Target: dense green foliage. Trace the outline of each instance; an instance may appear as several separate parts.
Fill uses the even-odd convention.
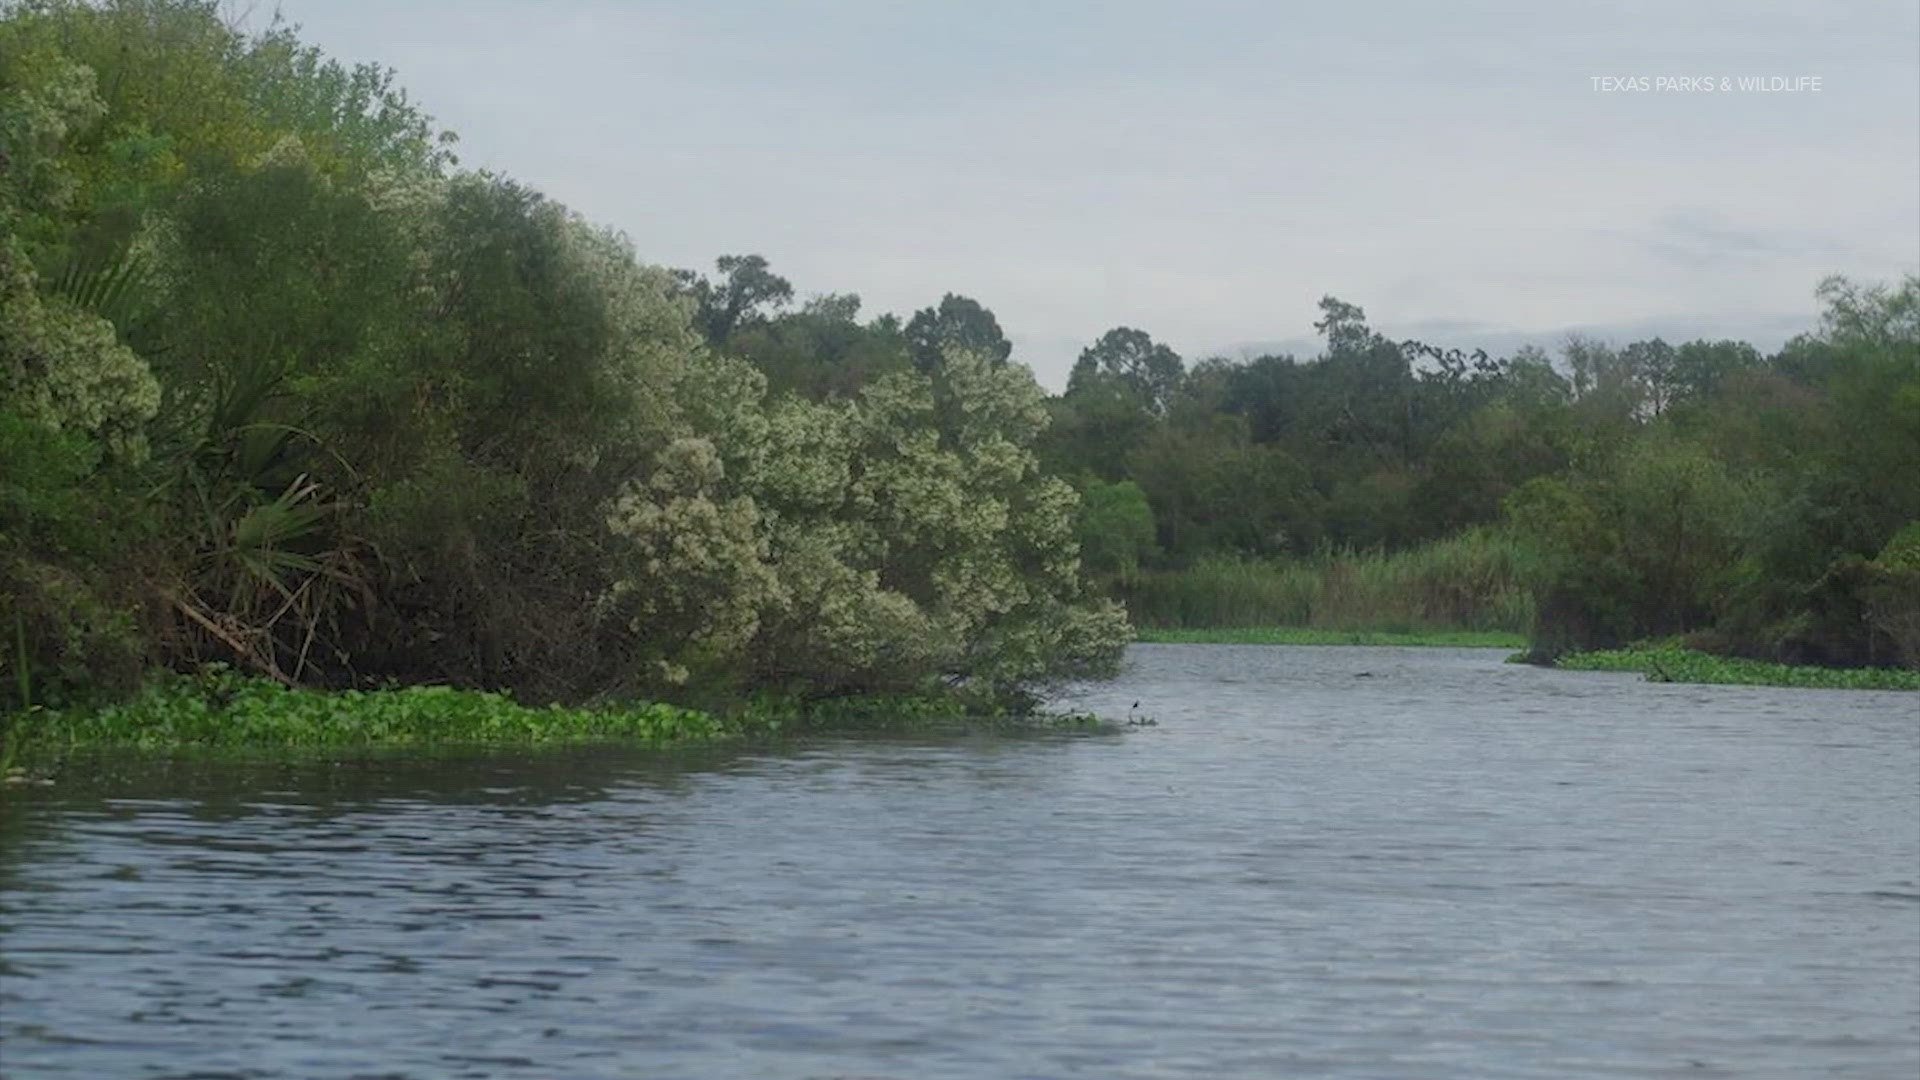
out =
[[[1183,367],[1179,357],[1138,330],[1117,328],[1083,353],[1042,444],[1043,459],[1083,491],[1082,541],[1090,566],[1147,626],[1518,629],[1530,625],[1536,656],[1682,633],[1711,652],[1814,665],[1920,665],[1920,305],[1920,278],[1892,287],[1823,282],[1824,325],[1767,357],[1744,343],[1638,341],[1619,348],[1574,338],[1556,361],[1534,347],[1501,359],[1388,340],[1369,328],[1361,309],[1330,297],[1321,301],[1324,353],[1306,362],[1283,355]]]
[[[287,686],[356,687],[425,683],[510,692],[521,700],[714,699],[745,693],[921,692],[956,686],[995,691],[1111,669],[1130,633],[1120,606],[1089,592],[1078,575],[1076,492],[1043,472],[1033,447],[1047,419],[1043,394],[979,304],[953,296],[911,319],[856,323],[857,298],[825,297],[777,320],[793,293],[757,256],[722,258],[720,281],[644,265],[627,242],[508,178],[457,171],[450,144],[379,68],[343,68],[281,28],[252,36],[228,26],[213,0],[34,0],[0,4],[0,627],[0,712],[130,694],[147,668],[223,663]],[[331,708],[288,697],[266,712]],[[455,713],[467,699],[420,691]],[[400,695],[394,717],[429,699]]]
[[[224,23],[215,0],[0,0],[0,717],[134,694],[146,671],[223,663],[290,688],[429,684],[509,693],[521,701],[832,699],[859,693],[922,695],[960,687],[1013,700],[1034,683],[1113,670],[1130,631],[1121,599],[1148,625],[1512,631],[1529,625],[1540,656],[1680,633],[1710,651],[1826,665],[1920,664],[1920,280],[1884,287],[1824,282],[1825,324],[1769,357],[1737,342],[1568,343],[1558,359],[1530,347],[1504,359],[1385,339],[1354,304],[1323,298],[1320,356],[1187,363],[1140,328],[1116,327],[1086,348],[1063,395],[1044,395],[985,305],[952,293],[912,315],[863,317],[855,295],[803,298],[758,255],[723,255],[711,274],[645,265],[628,242],[507,177],[459,171],[451,143],[381,69],[333,63],[281,25],[253,35]]]
[[[330,691],[288,687],[266,678],[245,676],[221,664],[209,664],[188,676],[161,673],[124,701],[58,710],[35,708],[20,714],[0,759],[0,770],[18,760],[43,769],[73,751],[118,748],[167,751],[316,749],[333,751],[400,747],[608,742],[674,745],[847,728],[913,730],[959,724],[1001,726],[1020,731],[1101,728],[1101,722],[1085,714],[1039,713],[1009,707],[1003,699],[978,693],[878,694],[825,698],[763,692],[717,713],[646,701],[529,708],[499,693],[431,685]]]

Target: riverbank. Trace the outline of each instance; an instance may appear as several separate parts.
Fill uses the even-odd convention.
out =
[[[1836,668],[1779,664],[1721,656],[1675,647],[1634,647],[1625,649],[1572,653],[1561,657],[1552,665],[1570,670],[1639,671],[1653,681],[1839,689],[1920,690],[1920,670],[1881,668]],[[1256,627],[1248,628],[1142,628],[1136,634],[1141,643],[1492,648],[1525,648],[1525,636],[1501,631],[1347,631],[1300,627]],[[1512,662],[1530,662],[1529,653],[1513,655]]]
[[[334,691],[289,687],[216,667],[193,676],[159,674],[128,701],[94,708],[36,709],[0,718],[0,768],[36,764],[79,751],[122,749],[143,752],[215,750],[275,753],[343,749],[403,749],[476,745],[547,745],[604,742],[662,746],[749,739],[799,731],[900,730],[961,724],[999,728],[1092,729],[1104,724],[1092,715],[1043,713],[955,691],[939,695],[868,694],[824,698],[760,695],[711,711],[655,702],[617,702],[578,707],[523,705],[502,694],[440,686]]]
[[[1680,647],[1639,647],[1569,654],[1559,658],[1554,666],[1574,670],[1642,672],[1649,681],[1842,689],[1920,690],[1920,670],[1880,668],[1834,668],[1780,664],[1719,656]]]
[[[1137,633],[1137,640],[1145,643],[1202,644],[1419,646],[1498,648],[1509,649],[1526,645],[1525,636],[1502,631],[1436,630],[1401,631],[1383,630],[1336,630],[1308,627],[1273,627],[1207,628],[1142,628]]]

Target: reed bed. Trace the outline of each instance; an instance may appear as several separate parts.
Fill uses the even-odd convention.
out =
[[[1518,554],[1512,541],[1495,533],[1476,530],[1402,552],[1330,552],[1308,559],[1281,561],[1212,557],[1181,570],[1149,571],[1119,590],[1136,625],[1148,629],[1302,627],[1333,631],[1478,631],[1526,634],[1533,618],[1533,599],[1517,574]]]

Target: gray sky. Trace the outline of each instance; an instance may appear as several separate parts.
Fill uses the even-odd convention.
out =
[[[282,0],[281,11],[332,56],[393,66],[415,100],[461,137],[462,165],[504,172],[631,236],[646,261],[707,269],[717,254],[759,252],[802,293],[858,292],[868,314],[929,306],[950,290],[986,303],[1044,383],[1057,389],[1078,350],[1113,325],[1139,326],[1193,358],[1303,341],[1324,293],[1364,306],[1377,329],[1452,345],[1555,344],[1572,328],[1600,335],[1739,336],[1769,348],[1816,319],[1812,288],[1829,272],[1882,281],[1920,269],[1920,3],[1886,2],[1321,3],[848,0],[844,2],[711,0]],[[1741,91],[1739,79],[1820,79],[1818,91]],[[1649,90],[1596,88],[1595,78],[1644,78]],[[1651,83],[1661,77],[1711,79],[1714,90]]]

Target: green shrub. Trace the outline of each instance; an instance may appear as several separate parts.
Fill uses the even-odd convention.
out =
[[[1142,562],[1157,553],[1155,520],[1145,493],[1137,483],[1129,480],[1110,483],[1095,478],[1087,482],[1082,491],[1078,535],[1083,561],[1089,573],[1101,578],[1129,582],[1137,577]]]
[[[1862,590],[1867,615],[1873,627],[1892,641],[1901,662],[1909,668],[1920,669],[1920,520],[1907,525],[1888,542],[1868,568],[1867,580]]]

